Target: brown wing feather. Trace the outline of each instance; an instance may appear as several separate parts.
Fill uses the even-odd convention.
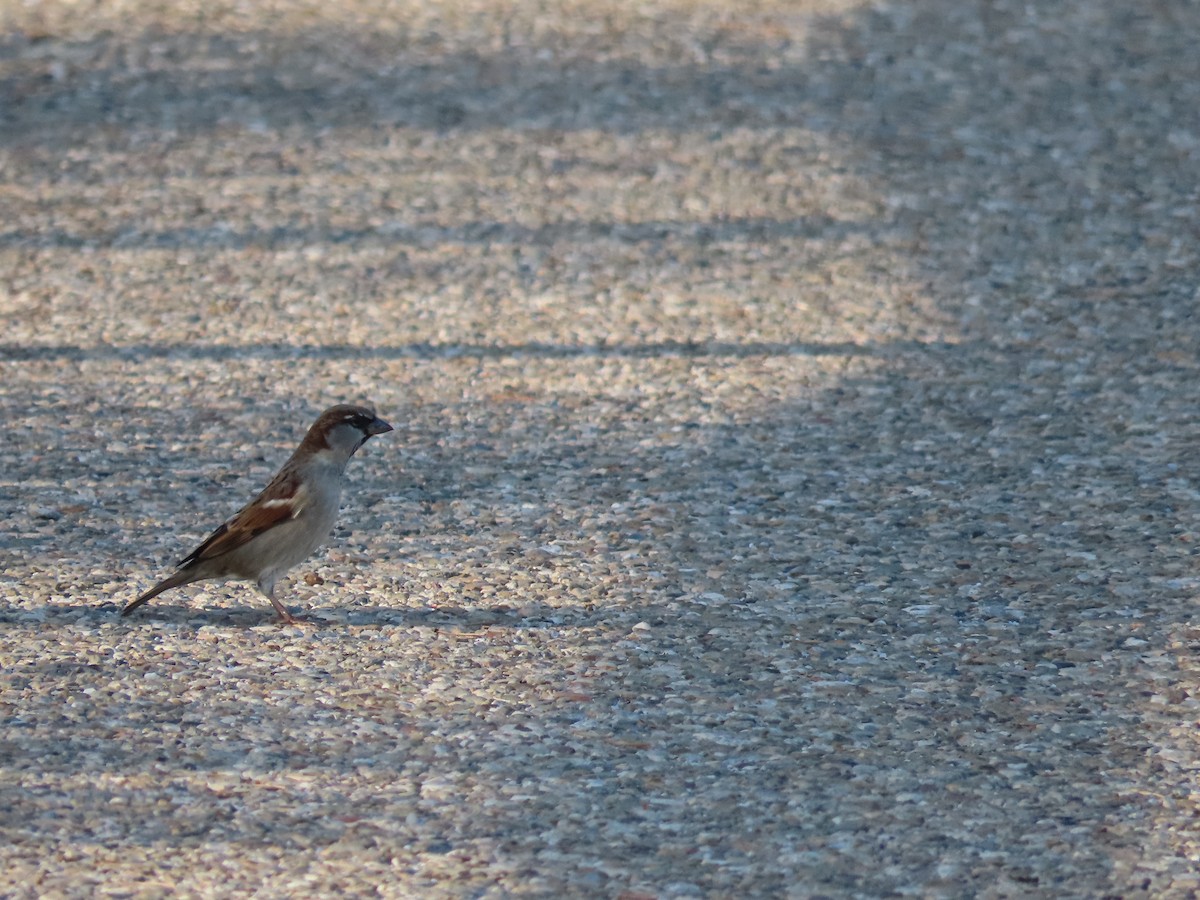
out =
[[[298,477],[293,474],[272,482],[258,497],[233,517],[219,527],[201,544],[179,564],[180,568],[189,567],[232,551],[243,545],[258,535],[298,515],[304,504],[304,488]]]

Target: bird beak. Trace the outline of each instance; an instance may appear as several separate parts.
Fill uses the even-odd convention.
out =
[[[367,434],[371,436],[377,435],[388,432],[395,430],[390,424],[376,416],[367,426]]]

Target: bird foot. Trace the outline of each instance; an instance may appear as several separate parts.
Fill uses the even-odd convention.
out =
[[[327,624],[325,620],[314,616],[298,616],[289,613],[285,615],[279,615],[276,620],[277,624],[285,625],[304,626],[319,627]]]

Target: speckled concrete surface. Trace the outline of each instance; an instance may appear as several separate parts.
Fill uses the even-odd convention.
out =
[[[7,896],[840,897],[1189,896],[1200,888],[1196,784],[1200,491],[1196,265],[1200,227],[1200,7],[1193,3],[1034,2],[710,2],[178,4],[0,3],[0,410],[0,892]],[[399,428],[361,451],[333,539],[280,589],[288,605],[326,620],[323,628],[282,628],[250,586],[208,584],[166,594],[124,621],[117,610],[262,486],[324,404],[363,398]]]

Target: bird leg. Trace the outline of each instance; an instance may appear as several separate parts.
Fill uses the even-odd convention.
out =
[[[278,616],[277,621],[282,624],[295,625],[309,624],[305,618],[293,615],[275,596],[275,583],[273,579],[269,581],[260,580],[258,586],[260,590],[272,604]]]
[[[277,620],[280,624],[295,625],[299,625],[308,624],[308,620],[303,617],[299,617],[292,614],[281,604],[273,598],[270,598],[278,614]]]

